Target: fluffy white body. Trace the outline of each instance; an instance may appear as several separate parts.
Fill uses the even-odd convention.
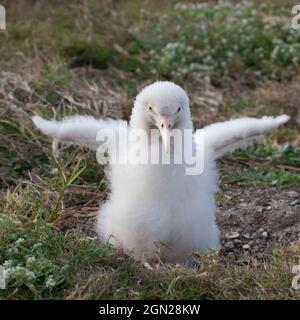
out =
[[[111,193],[109,198],[100,208],[96,227],[99,235],[116,246],[120,246],[132,252],[138,260],[147,260],[158,256],[165,261],[172,262],[186,262],[194,251],[204,251],[210,248],[216,249],[220,246],[219,231],[215,221],[215,194],[217,190],[218,176],[214,160],[227,152],[245,146],[250,142],[261,137],[263,133],[284,123],[290,118],[286,114],[276,118],[266,117],[260,119],[244,118],[211,125],[195,132],[193,142],[197,149],[200,144],[200,135],[204,132],[205,142],[201,160],[204,161],[204,171],[199,175],[186,175],[186,163],[178,164],[113,164],[109,166],[108,176],[111,186]],[[45,133],[51,136],[55,142],[67,142],[87,146],[93,149],[97,149],[101,143],[95,139],[100,129],[111,129],[120,137],[126,130],[143,129],[149,137],[151,129],[158,128],[162,139],[157,145],[147,142],[140,142],[140,149],[160,148],[162,144],[167,152],[174,152],[169,140],[170,132],[174,129],[182,130],[193,129],[190,112],[188,97],[182,88],[170,82],[157,82],[142,90],[136,98],[130,123],[124,121],[104,120],[88,117],[76,116],[59,122],[54,120],[48,121],[38,117],[33,118],[35,125]],[[108,150],[112,155],[114,151],[108,144]],[[122,130],[117,130],[121,126]]]
[[[164,165],[111,165],[111,191],[110,199],[101,207],[98,218],[97,232],[113,243],[133,251],[137,259],[146,260],[153,257],[157,254],[165,261],[184,262],[193,251],[219,247],[219,232],[215,222],[215,193],[217,189],[217,172],[211,158],[207,157],[207,164],[201,175],[186,175],[185,165],[176,165],[172,164]]]

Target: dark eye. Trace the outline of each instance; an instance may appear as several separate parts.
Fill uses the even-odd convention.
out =
[[[148,107],[149,111],[152,111],[152,107],[150,106]]]
[[[177,111],[178,112],[182,111],[181,110],[181,107],[179,107]]]

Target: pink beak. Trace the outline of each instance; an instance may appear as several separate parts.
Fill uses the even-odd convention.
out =
[[[171,116],[169,115],[160,115],[158,121],[158,125],[161,135],[164,148],[165,152],[168,153],[170,148],[170,134],[173,126]]]

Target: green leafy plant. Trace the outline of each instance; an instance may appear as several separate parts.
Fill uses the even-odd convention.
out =
[[[154,19],[149,18],[145,28],[136,28],[131,31],[132,35],[147,54],[148,53],[153,74],[179,79],[183,77],[203,76],[210,75],[217,81],[219,77],[228,77],[233,78],[251,72],[257,77],[278,78],[285,75],[294,74],[299,70],[300,52],[300,33],[292,29],[282,16],[282,12],[274,10],[273,15],[277,14],[277,19],[269,19],[260,13],[260,9],[256,7],[251,2],[233,3],[229,1],[216,3],[177,3],[173,9]]]
[[[59,208],[65,192],[73,183],[80,175],[86,168],[86,166],[85,165],[80,168],[80,162],[77,163],[72,172],[68,177],[65,173],[64,169],[61,163],[56,159],[54,159],[54,161],[57,171],[59,175],[61,184],[58,197],[54,208],[48,218],[48,221],[51,222],[55,220],[58,217],[59,213]]]

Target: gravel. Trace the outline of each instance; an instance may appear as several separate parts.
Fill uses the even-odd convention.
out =
[[[300,193],[293,190],[285,190],[273,187],[260,188],[250,187],[241,189],[241,186],[229,185],[224,185],[222,192],[222,197],[223,201],[219,203],[217,210],[217,222],[222,234],[222,248],[219,254],[224,257],[224,262],[233,261],[240,263],[246,263],[250,256],[260,260],[265,260],[269,258],[274,248],[291,244],[291,243],[300,239],[300,211],[298,206],[298,202],[300,198]],[[241,194],[244,194],[241,200]]]

